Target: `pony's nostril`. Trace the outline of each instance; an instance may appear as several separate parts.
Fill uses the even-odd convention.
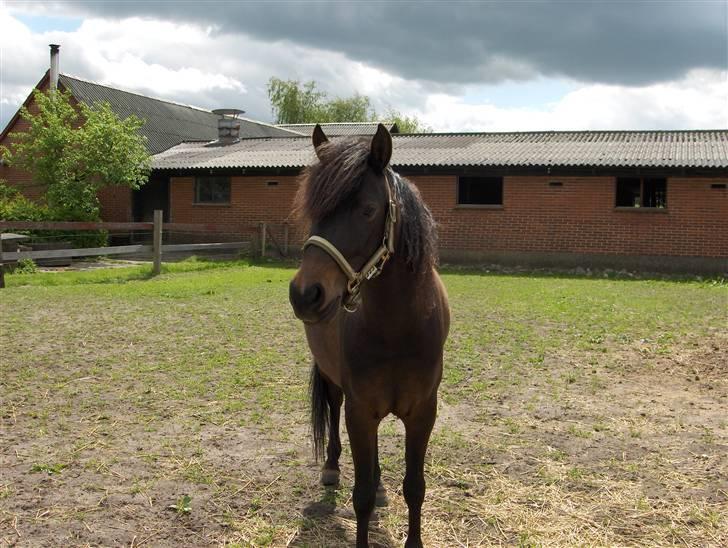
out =
[[[321,285],[317,283],[307,287],[302,290],[295,284],[291,282],[289,289],[290,301],[296,313],[309,314],[316,312],[324,300],[324,290]]]
[[[323,289],[320,284],[316,283],[309,287],[305,290],[303,295],[304,301],[307,305],[312,306],[318,303],[322,300],[323,296]]]

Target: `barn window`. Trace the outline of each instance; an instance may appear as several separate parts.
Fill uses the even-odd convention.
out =
[[[458,178],[458,199],[457,203],[460,205],[502,205],[503,201],[503,177],[483,177],[463,176]]]
[[[651,208],[667,208],[667,203],[666,197],[667,191],[666,178],[632,177],[618,177],[616,185],[616,207]]]
[[[230,204],[230,178],[226,176],[200,176],[195,178],[195,204]]]

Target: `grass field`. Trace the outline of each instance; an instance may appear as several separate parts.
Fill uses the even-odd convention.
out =
[[[348,446],[342,456],[342,486],[334,491],[319,487],[308,438],[306,387],[310,359],[301,328],[289,309],[286,289],[294,269],[283,265],[189,261],[168,266],[165,274],[150,280],[147,267],[8,276],[8,288],[0,291],[0,546],[144,545],[341,546],[352,544],[355,522],[351,502],[352,465]],[[444,278],[450,294],[453,317],[438,417],[427,459],[428,490],[423,515],[423,538],[427,546],[728,545],[728,285],[722,281],[632,279],[491,273],[446,268]],[[380,427],[380,454],[391,506],[379,510],[370,535],[379,546],[401,546],[406,530],[406,507],[401,495],[403,440],[400,424],[387,418]]]

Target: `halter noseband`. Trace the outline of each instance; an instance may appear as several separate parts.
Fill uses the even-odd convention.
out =
[[[394,251],[394,229],[397,218],[397,206],[392,185],[385,171],[385,185],[387,190],[388,204],[385,222],[384,232],[381,245],[359,271],[355,271],[347,260],[335,246],[325,238],[318,236],[310,236],[303,245],[303,250],[310,246],[318,247],[327,253],[337,264],[348,279],[347,292],[342,301],[343,308],[348,312],[355,312],[360,304],[360,286],[363,281],[375,278],[382,272],[383,267]]]

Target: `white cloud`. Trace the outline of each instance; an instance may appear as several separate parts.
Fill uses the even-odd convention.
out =
[[[393,108],[418,117],[437,131],[584,129],[618,129],[728,127],[728,73],[715,70],[694,70],[678,81],[639,87],[587,84],[568,87],[569,91],[550,104],[516,107],[495,103],[473,104],[472,97],[478,97],[479,86],[447,86],[411,80],[364,63],[352,61],[341,52],[307,47],[287,41],[265,41],[242,34],[218,33],[215,28],[144,18],[112,19],[88,18],[74,32],[34,32],[0,6],[0,37],[2,94],[0,98],[0,126],[7,121],[48,67],[47,43],[61,43],[61,71],[110,85],[207,108],[231,107],[244,108],[251,117],[267,120],[271,117],[265,85],[271,76],[317,81],[330,95],[346,96],[357,92],[368,95],[379,113]],[[536,98],[544,80],[518,84],[533,87]],[[525,67],[512,66],[513,78],[523,78]]]
[[[728,128],[728,71],[698,69],[690,72],[682,80],[641,87],[628,87],[609,85],[584,85],[566,94],[560,99],[542,108],[502,108],[493,104],[468,105],[458,95],[434,94],[428,97],[424,108],[408,112],[418,116],[435,129],[442,131],[497,131],[607,129],[673,129]]]

